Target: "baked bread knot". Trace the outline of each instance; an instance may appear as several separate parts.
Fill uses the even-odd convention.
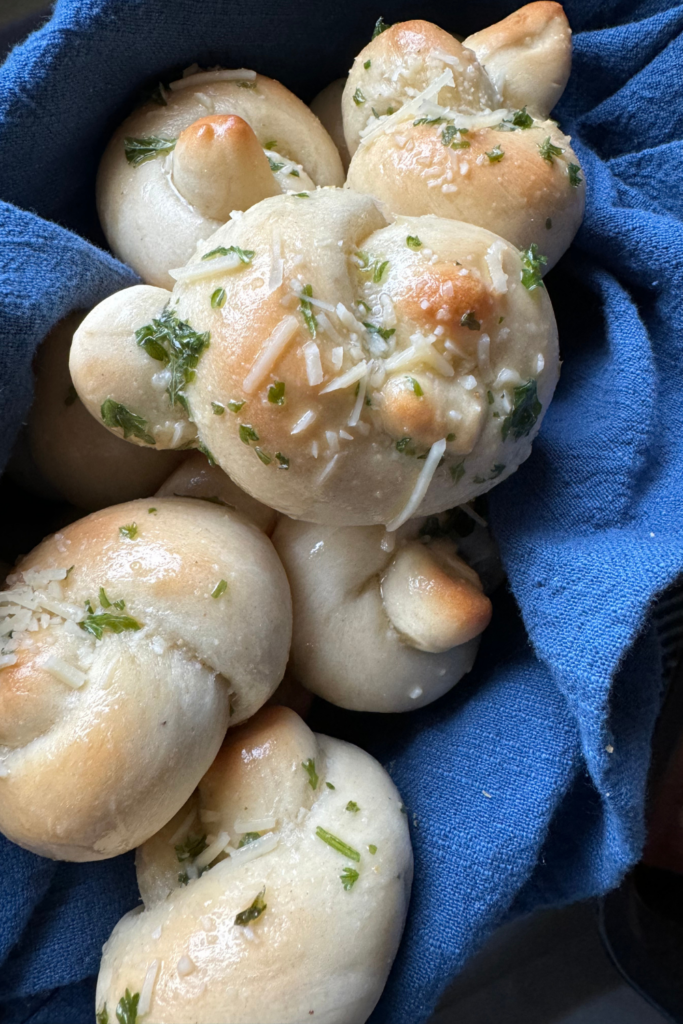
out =
[[[89,512],[154,493],[160,485],[187,456],[181,452],[149,450],[124,443],[88,413],[74,388],[69,371],[69,355],[73,334],[85,317],[85,312],[71,313],[56,325],[41,344],[36,357],[34,399],[27,422],[28,452],[35,468],[57,493],[77,507]]]
[[[336,145],[341,158],[344,171],[347,171],[351,157],[345,137],[341,106],[342,96],[346,82],[346,78],[340,78],[335,80],[317,94],[310,105],[311,109],[318,118]]]
[[[180,272],[173,294],[141,286],[111,296],[89,315],[75,334],[70,367],[77,390],[92,413],[137,443],[147,443],[124,425],[133,418],[159,447],[200,444],[240,487],[265,504],[295,518],[335,525],[385,524],[392,530],[416,514],[431,514],[470,500],[513,472],[527,456],[558,377],[557,331],[550,302],[539,276],[540,258],[534,248],[523,254],[499,237],[474,225],[433,217],[398,218],[389,226],[372,199],[349,190],[326,189],[265,200],[219,230]],[[198,355],[187,363],[173,353],[185,345]],[[170,303],[154,317],[154,304]],[[125,407],[117,421],[110,412]]]
[[[97,179],[97,206],[103,229],[114,252],[152,285],[171,286],[170,269],[184,264],[201,241],[213,233],[236,210],[244,210],[266,197],[323,185],[342,185],[345,175],[334,143],[311,110],[280,83],[245,69],[201,71],[188,68],[185,77],[156,92],[156,101],[149,101],[132,113],[113,135],[102,158]]]
[[[491,605],[477,573],[458,555],[458,546],[447,523],[465,519],[465,531],[474,524],[466,511],[457,510],[450,516],[440,517],[443,522],[414,519],[389,536],[381,527],[333,528],[281,518],[272,538],[289,578],[293,603],[293,635],[289,670],[307,689],[333,703],[356,711],[401,712],[419,708],[443,696],[473,665],[481,634],[491,618]]]
[[[268,538],[236,514],[205,501],[156,498],[122,504],[93,514],[46,539],[15,568],[0,596],[0,830],[11,840],[43,856],[76,861],[105,859],[137,846],[173,816],[210,765],[229,726],[250,717],[271,696],[283,676],[291,639],[291,602],[285,574]]]
[[[570,244],[582,220],[586,193],[580,166],[569,140],[547,116],[547,103],[540,101],[536,80],[548,81],[548,95],[558,99],[567,78],[571,51],[570,32],[561,6],[539,2],[523,9],[499,25],[479,34],[489,40],[489,52],[502,60],[492,81],[470,48],[428,22],[409,22],[396,25],[376,37],[356,58],[342,97],[345,132],[353,157],[348,172],[348,187],[377,196],[392,212],[412,216],[429,214],[469,221],[498,233],[523,250],[535,243],[546,257],[543,273],[552,267]]]
[[[299,1024],[310,1017],[331,1024],[364,1024],[384,987],[404,926],[412,879],[412,855],[406,817],[397,788],[377,761],[356,746],[312,732],[295,713],[285,708],[267,708],[229,735],[216,760],[181,813],[137,852],[136,865],[144,909],[125,915],[104,947],[96,998],[97,1011],[113,1019],[117,1007],[134,1000],[144,1021],[176,1024]]]
[[[238,512],[269,536],[273,533],[278,516],[276,511],[256,500],[236,485],[220,467],[211,464],[202,453],[196,452],[188,457],[168,478],[157,491],[158,496],[173,497],[187,497],[201,499]]]

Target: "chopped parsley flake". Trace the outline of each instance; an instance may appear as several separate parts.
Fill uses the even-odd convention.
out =
[[[382,16],[380,16],[377,21],[374,28],[371,39],[374,39],[388,29],[391,26],[385,22]]]
[[[210,303],[212,308],[222,308],[226,300],[226,292],[224,288],[220,287],[215,289],[211,296]]]
[[[139,622],[130,616],[126,615],[119,615],[109,612],[104,612],[97,614],[90,614],[78,623],[81,629],[100,640],[105,630],[109,630],[115,634],[119,634],[125,631],[136,631],[142,628]]]
[[[119,527],[119,534],[123,537],[132,540],[136,539],[138,533],[138,529],[137,525],[134,521],[133,523],[129,524]]]
[[[390,265],[388,260],[380,263],[376,262],[373,273],[373,278],[372,276],[373,283],[380,283],[386,269]]]
[[[296,169],[293,168],[288,171],[288,175],[293,176],[300,177],[300,172]]]
[[[277,148],[277,141],[275,140],[270,140],[264,144],[264,148],[267,150],[273,150]]]
[[[260,838],[260,832],[248,832],[243,835],[238,845],[238,849],[243,847]]]
[[[354,102],[357,106],[362,104],[366,102],[366,98],[364,96],[360,87],[355,90],[353,97]]]
[[[375,855],[377,851],[377,846],[374,844],[368,844],[368,849],[371,855]]]
[[[504,441],[509,436],[517,440],[529,434],[542,410],[542,406],[537,395],[537,381],[532,378],[525,383],[515,388],[513,394],[513,408],[511,412],[503,421],[501,428],[501,434]]]
[[[481,323],[476,318],[474,311],[470,310],[461,316],[460,325],[474,331],[479,331],[481,327]]]
[[[412,249],[417,250],[422,247],[422,243],[418,236],[407,236],[406,240],[406,244]]]
[[[293,197],[298,198],[310,198],[310,194],[307,192],[301,192],[299,193],[295,193],[294,192]]]
[[[71,384],[67,391],[66,396],[64,400],[64,405],[69,406],[73,405],[77,401],[78,396],[77,392],[73,384]]]
[[[216,460],[212,453],[204,443],[200,442],[197,445],[198,450],[203,454],[204,454],[208,461],[210,466],[216,466]]]
[[[211,402],[212,411],[214,415],[219,415],[217,416],[223,415],[225,411],[225,407],[221,403],[215,402]]]
[[[265,465],[269,465],[272,461],[272,457],[260,447],[256,446],[254,449],[255,452],[260,461]]]
[[[125,607],[125,601],[122,599],[118,600],[113,603],[113,607],[117,608],[119,610],[123,610]]]
[[[464,461],[454,466],[449,467],[450,472],[453,484],[459,482],[465,474],[465,470]]]
[[[241,441],[247,445],[252,441],[259,441],[259,436],[255,429],[249,424],[241,424],[239,427],[239,436]]]
[[[371,59],[368,59],[368,60],[364,62],[364,69],[368,70],[371,66]]]
[[[461,138],[456,139],[456,136],[461,136],[468,133],[467,129],[459,128],[453,125],[448,125],[442,130],[441,137],[442,144],[453,149],[465,149],[470,147],[470,142]]]
[[[175,849],[177,860],[181,863],[195,859],[201,853],[207,848],[206,835],[197,835],[189,833],[183,842],[175,845]]]
[[[349,891],[358,879],[360,873],[356,870],[347,866],[343,868],[342,873],[340,876],[344,890]]]
[[[269,403],[277,405],[283,405],[285,401],[285,383],[281,381],[276,381],[275,383],[269,386],[267,395]]]
[[[455,441],[456,437],[455,433],[452,432],[446,435],[446,441],[449,443]]]
[[[254,81],[248,81],[242,80],[237,83],[239,87],[246,89],[255,90],[258,84]]]
[[[284,167],[284,163],[276,161],[268,155],[268,160],[271,172],[275,173],[280,170]]]
[[[397,441],[395,447],[401,453],[412,457],[416,456],[416,450],[412,442],[412,437],[405,436]]]
[[[109,1016],[107,1008],[106,1003],[101,1010],[96,1013],[96,1024],[109,1024]]]
[[[496,130],[501,131],[513,131],[519,129],[528,129],[533,127],[533,120],[532,116],[528,114],[526,106],[514,112],[511,117],[504,119],[501,123],[496,126]]]
[[[503,158],[505,154],[501,147],[497,144],[491,151],[487,151],[486,155],[488,158],[490,163],[500,162]]]
[[[265,886],[256,897],[250,907],[236,915],[234,923],[237,926],[245,927],[260,917],[267,908],[267,905],[264,900],[265,892]]]
[[[532,290],[543,286],[540,270],[542,265],[547,264],[547,258],[539,253],[536,243],[532,243],[527,250],[521,251],[520,254],[523,268],[521,276],[521,281],[525,288]]]
[[[363,322],[363,325],[369,332],[378,334],[382,338],[386,340],[392,336],[395,332],[395,328],[381,328],[369,322]]]
[[[227,403],[228,408],[231,412],[235,413],[239,412],[245,404],[245,400],[232,400]]]
[[[124,439],[132,435],[147,444],[155,445],[155,438],[146,431],[147,420],[140,416],[133,413],[123,405],[109,398],[102,404],[100,412],[103,423],[110,428],[118,428],[123,431]]]
[[[235,254],[243,264],[247,265],[252,261],[255,255],[255,251],[251,250],[245,250],[235,245],[227,247],[219,246],[200,257],[203,261],[215,258],[219,256],[226,256],[231,254]]]
[[[136,167],[160,155],[166,155],[174,149],[176,144],[176,139],[153,136],[139,138],[129,137],[124,138],[125,157],[129,163]]]
[[[352,813],[357,813],[360,809],[358,805],[355,801],[349,801],[346,806],[345,810]]]
[[[312,288],[312,284],[308,284],[303,287],[302,294],[300,301],[300,310],[304,318],[307,328],[312,336],[316,338],[317,326],[318,328],[317,320],[313,312],[311,303],[307,299],[313,296]]]
[[[157,512],[157,508],[155,507],[151,507],[149,508],[148,509],[148,514],[156,514]]]
[[[561,147],[554,145],[551,141],[551,139],[548,135],[543,142],[538,145],[539,152],[543,159],[552,165],[555,157],[561,155],[564,151]]]
[[[360,862],[360,853],[342,840],[332,834],[321,826],[317,826],[315,835],[332,848],[344,856],[356,862]]]
[[[138,1024],[138,1005],[140,997],[140,993],[131,994],[127,987],[124,996],[120,999],[116,1009],[116,1017],[119,1024]]]
[[[105,609],[111,607],[111,603],[108,599],[105,591],[103,587],[99,587],[99,598],[100,606]]]
[[[308,776],[310,785],[313,790],[316,790],[319,782],[319,777],[316,771],[315,762],[314,760],[309,758],[304,762],[301,763]]]
[[[290,465],[290,461],[287,456],[280,452],[276,452],[275,457],[279,464],[278,468],[288,470]]]
[[[441,116],[427,117],[429,116],[423,116],[413,121],[413,126],[426,125],[435,125],[445,123],[447,123],[447,119]],[[467,132],[467,129],[462,129],[463,132]]]
[[[330,782],[326,782],[326,786],[331,790],[335,790],[337,788]]]
[[[414,393],[417,397],[421,397],[425,394],[420,384],[414,377],[408,376],[406,379],[409,383]]]
[[[153,359],[168,364],[171,374],[171,380],[166,392],[172,405],[179,404],[189,413],[189,408],[184,388],[195,379],[196,373],[195,369],[204,350],[209,346],[210,332],[198,333],[187,323],[180,320],[175,312],[167,307],[158,318],[153,319],[151,323],[136,330],[135,335],[137,342]]]
[[[211,598],[218,599],[227,589],[228,585],[226,579],[221,579],[215,587],[211,594]]]
[[[505,464],[494,464],[491,470],[491,474],[490,479],[494,479],[498,477],[502,473],[506,467]]]
[[[582,179],[580,175],[580,167],[575,164],[569,164],[567,168],[570,186],[577,187],[582,183]]]

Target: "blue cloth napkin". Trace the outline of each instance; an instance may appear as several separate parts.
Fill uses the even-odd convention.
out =
[[[546,280],[558,317],[564,366],[559,388],[528,463],[492,493],[489,506],[513,593],[501,593],[475,670],[457,689],[430,708],[405,716],[360,716],[319,704],[315,725],[366,746],[388,766],[409,809],[416,865],[412,904],[403,944],[371,1024],[417,1024],[426,1020],[447,981],[502,919],[538,906],[583,898],[612,888],[640,855],[650,739],[663,687],[660,652],[647,616],[652,604],[683,568],[681,480],[683,457],[683,341],[679,305],[683,287],[683,177],[680,172],[683,131],[683,7],[650,0],[568,0],[566,7],[575,35],[574,73],[556,114],[573,140],[588,182],[586,220],[572,249]],[[52,20],[11,55],[0,74],[0,457],[4,462],[31,400],[31,356],[47,329],[71,309],[88,306],[135,280],[132,273],[103,251],[92,195],[97,162],[107,138],[144,82],[193,62],[252,67],[281,80],[305,99],[349,67],[380,12],[388,22],[420,15],[462,34],[484,26],[476,3],[383,1],[377,10],[358,0],[338,5],[288,0],[59,0]],[[92,1020],[94,981],[102,943],[119,916],[138,901],[131,856],[93,865],[60,865],[40,859],[0,839],[0,999],[9,1024],[76,1024]],[[491,20],[511,12],[515,4],[486,3]]]

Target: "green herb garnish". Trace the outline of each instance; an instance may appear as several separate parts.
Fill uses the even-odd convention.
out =
[[[227,589],[228,585],[226,579],[221,579],[215,587],[210,596],[215,599],[219,598]]]
[[[366,102],[365,98],[360,87],[357,87],[353,95],[354,102],[357,106],[362,104]]]
[[[233,254],[237,255],[240,261],[245,265],[251,263],[255,255],[255,251],[242,249],[238,246],[232,246],[227,247],[218,246],[201,257],[202,261]]]
[[[405,378],[409,383],[414,393],[417,397],[421,397],[425,394],[420,384],[414,377],[409,376]]]
[[[226,292],[224,288],[220,287],[213,291],[210,302],[212,308],[222,308],[226,300]]]
[[[111,603],[108,599],[105,591],[103,587],[99,587],[99,598],[100,606],[105,609],[111,607]]]
[[[486,155],[488,158],[490,163],[500,162],[503,158],[505,154],[501,147],[497,144],[491,151],[487,151]]]
[[[125,607],[125,600],[121,599],[120,600],[113,602],[113,607],[117,608],[119,610],[123,610]]]
[[[377,21],[374,28],[371,39],[374,39],[388,29],[391,26],[385,22],[382,16],[380,16]]]
[[[412,437],[405,436],[398,440],[395,447],[400,453],[411,456],[416,456],[416,451],[412,443]]]
[[[223,415],[225,411],[225,407],[220,403],[212,401],[211,404],[212,410],[214,415],[219,415],[217,416]]]
[[[344,856],[356,862],[360,862],[360,853],[349,845],[320,826],[317,826],[315,835],[332,848]]]
[[[310,194],[307,192],[301,192],[299,193],[295,193],[294,192],[293,197],[298,198],[310,198]]]
[[[111,428],[118,428],[123,431],[124,439],[132,435],[150,445],[155,445],[155,438],[146,431],[147,420],[129,410],[123,405],[109,398],[101,405],[101,417],[104,424]]]
[[[456,437],[455,433],[452,432],[446,435],[446,441],[450,443],[451,442],[455,441]]]
[[[496,126],[496,130],[501,131],[513,131],[517,129],[530,129],[533,125],[533,117],[527,113],[527,106],[514,112],[511,117],[504,119],[501,123]]]
[[[447,119],[441,116],[427,117],[429,116],[423,116],[413,121],[413,126],[426,125],[435,125],[443,123],[447,123]],[[461,131],[467,132],[467,129],[461,129]]]
[[[340,876],[344,890],[349,892],[359,877],[359,872],[355,869],[348,867],[343,868],[342,873]]]
[[[265,894],[265,886],[256,897],[251,905],[245,910],[237,914],[233,923],[237,926],[245,927],[260,917],[267,908],[264,898]]]
[[[268,155],[268,160],[271,172],[275,173],[280,170],[284,167],[284,163],[276,161]]]
[[[391,337],[395,332],[395,328],[381,328],[369,322],[363,322],[363,326],[371,333],[376,333],[385,340]]]
[[[471,310],[461,316],[460,325],[471,330],[479,331],[481,327],[481,323],[476,318],[474,311]]]
[[[523,268],[521,276],[521,281],[525,288],[532,290],[543,286],[540,270],[541,266],[547,263],[547,258],[539,253],[536,243],[532,243],[528,249],[520,252],[520,256]]]
[[[116,1017],[119,1024],[138,1024],[138,1014],[137,1010],[140,996],[139,992],[132,995],[127,987],[124,995],[120,1000],[116,1008]]]
[[[106,1004],[101,1010],[96,1013],[96,1024],[109,1024],[109,1016]]]
[[[490,479],[494,479],[498,477],[502,473],[506,467],[505,464],[494,464],[491,470],[491,474]]]
[[[513,408],[511,412],[504,420],[501,426],[501,434],[504,441],[509,436],[517,440],[529,434],[542,410],[542,406],[537,395],[537,381],[532,378],[525,383],[515,388],[513,394]]]
[[[315,766],[315,761],[309,758],[304,762],[302,762],[302,766],[306,772],[309,778],[309,782],[313,790],[316,790],[318,785],[319,779]]]
[[[377,846],[374,844],[368,844],[368,849],[371,855],[375,855],[377,851]]]
[[[345,810],[352,813],[357,813],[360,809],[358,805],[355,801],[349,801],[346,806]]]
[[[196,835],[189,833],[184,841],[174,847],[178,861],[181,863],[195,859],[201,853],[207,848],[206,835]]]
[[[300,177],[300,172],[296,169],[293,168],[288,171],[288,175],[293,176]]]
[[[129,615],[118,615],[108,612],[96,614],[90,614],[84,619],[78,623],[81,629],[100,640],[105,630],[109,630],[115,634],[119,634],[125,631],[136,631],[142,628],[140,623]]]
[[[232,400],[227,403],[228,408],[231,412],[235,413],[239,412],[245,404],[245,400]]]
[[[380,283],[386,269],[389,265],[389,260],[380,263],[376,262],[373,273],[373,283]]]
[[[119,527],[119,534],[123,537],[132,540],[136,539],[138,533],[138,529],[137,525],[134,521],[133,523],[129,524]]]
[[[407,236],[406,240],[406,244],[412,249],[417,250],[422,247],[422,243],[418,236]]]
[[[368,60],[364,62],[364,69],[368,70],[371,66],[371,59],[368,59]]]
[[[569,164],[567,168],[570,186],[577,187],[582,183],[582,179],[580,175],[580,167],[575,164]]]
[[[253,90],[257,88],[257,83],[254,81],[239,80],[237,84],[241,88]]]
[[[264,144],[264,148],[267,150],[273,150],[277,148],[277,142],[276,140],[272,140],[270,141],[269,141]]]
[[[129,137],[124,138],[125,157],[129,163],[136,167],[160,155],[166,155],[174,150],[176,143],[176,139],[153,136],[139,138]]]
[[[168,364],[171,374],[171,380],[166,392],[172,405],[179,404],[189,413],[189,408],[184,388],[195,379],[196,373],[195,369],[204,350],[210,345],[210,332],[198,333],[187,323],[179,319],[176,312],[167,307],[158,318],[153,319],[151,323],[136,330],[135,335],[138,345],[146,351],[153,359]]]
[[[279,464],[280,469],[288,470],[290,465],[290,459],[281,452],[276,452],[275,457]]]
[[[564,151],[562,148],[555,145],[551,142],[551,138],[547,137],[543,142],[538,145],[539,152],[543,159],[552,165],[555,157],[561,155]]]
[[[270,403],[278,405],[283,405],[285,400],[285,383],[281,381],[276,381],[275,383],[269,386],[267,396]]]
[[[216,466],[216,460],[212,453],[208,448],[202,441],[197,444],[197,449],[203,454],[204,454],[208,461],[210,466]]]
[[[326,782],[326,786],[331,790],[335,790],[337,788],[330,782]]]
[[[311,303],[307,300],[313,295],[311,284],[306,284],[302,290],[302,295],[300,299],[300,310],[304,318],[307,328],[312,336],[316,338],[317,326],[317,320],[313,312]]]
[[[148,514],[156,514],[157,512],[157,508],[155,507],[151,507],[149,508],[148,509]]]
[[[249,424],[241,424],[239,427],[239,436],[241,441],[247,445],[252,441],[259,441],[259,436],[255,429]]]
[[[260,461],[265,465],[269,465],[272,461],[272,457],[260,447],[256,446],[254,449],[255,452]]]
[[[456,136],[461,136],[468,133],[468,129],[460,128],[449,124],[442,130],[441,137],[442,144],[453,149],[464,149],[470,147],[470,142],[461,138],[456,139]]]
[[[238,845],[238,849],[243,847],[260,838],[260,832],[248,832],[243,835]]]

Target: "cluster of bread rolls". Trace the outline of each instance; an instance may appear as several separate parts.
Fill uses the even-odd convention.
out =
[[[113,251],[137,271],[143,282],[66,319],[45,339],[36,363],[36,398],[13,471],[29,484],[68,500],[74,520],[17,563],[0,594],[0,830],[37,854],[67,860],[96,860],[134,849],[143,906],[122,919],[105,947],[97,992],[97,1021],[301,1024],[312,1016],[336,1024],[363,1024],[379,998],[400,940],[410,893],[412,858],[406,815],[392,781],[376,761],[355,746],[312,733],[304,721],[314,694],[351,711],[404,712],[435,701],[471,669],[502,571],[477,498],[512,474],[528,456],[559,377],[558,331],[542,276],[566,250],[582,218],[585,185],[569,140],[548,117],[570,74],[571,33],[560,5],[540,1],[461,42],[430,22],[379,23],[345,79],[330,84],[308,108],[282,85],[251,70],[191,67],[132,113],[114,134],[102,158],[96,190],[101,223]]]

